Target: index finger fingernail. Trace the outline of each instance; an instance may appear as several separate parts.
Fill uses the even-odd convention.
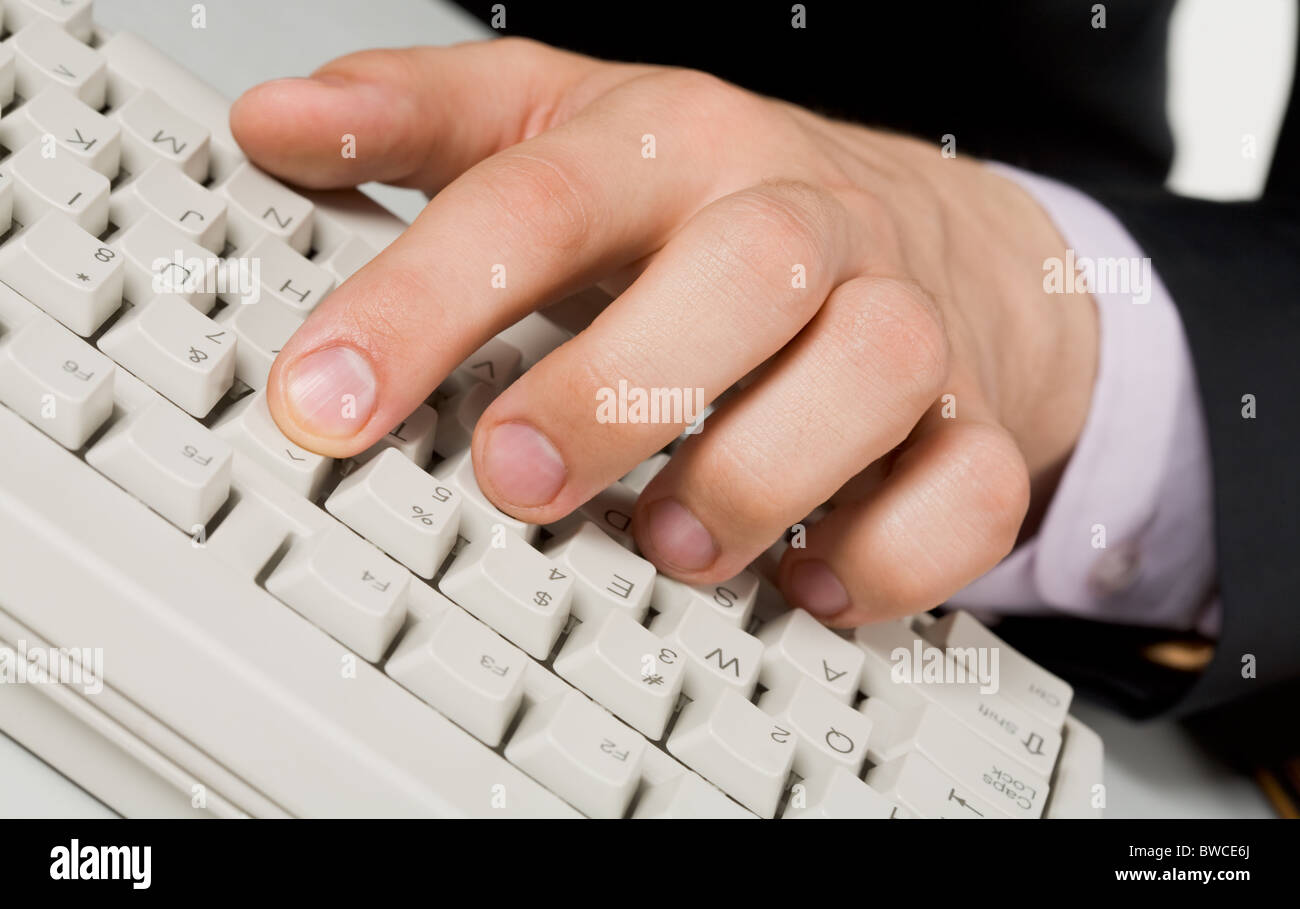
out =
[[[315,351],[300,359],[290,367],[285,382],[285,396],[295,422],[304,430],[318,436],[335,439],[349,438],[365,426],[375,407],[377,384],[372,367],[361,354],[348,347],[337,346]]]
[[[544,505],[552,501],[564,485],[567,473],[563,458],[551,441],[533,427],[521,422],[507,422],[493,429],[484,448],[483,464],[488,481],[509,505],[524,507],[534,507]]]

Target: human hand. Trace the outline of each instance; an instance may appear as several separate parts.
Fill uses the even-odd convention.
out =
[[[530,523],[554,522],[679,435],[682,424],[602,423],[595,418],[601,388],[703,388],[706,401],[745,379],[642,493],[632,525],[641,550],[661,571],[695,584],[722,580],[739,572],[793,524],[830,499],[835,507],[783,556],[776,581],[790,600],[833,625],[848,626],[931,608],[992,567],[1042,511],[1086,418],[1097,359],[1096,308],[1087,294],[1048,295],[1041,284],[1045,259],[1064,256],[1065,245],[1045,215],[1019,188],[976,162],[946,157],[922,142],[824,118],[692,71],[602,62],[513,38],[454,47],[364,52],[332,61],[310,79],[279,80],[251,89],[232,108],[231,128],[253,161],[282,179],[318,189],[376,180],[421,189],[434,198],[404,235],[328,297],[280,352],[266,386],[270,410],[285,434],[303,447],[339,458],[363,451],[406,417],[461,362],[493,335],[536,308],[597,282],[618,297],[589,327],[502,392],[480,419],[471,446],[481,491],[503,511]],[[340,156],[342,135],[356,135],[357,157]],[[493,287],[494,266],[505,265],[506,287]],[[354,417],[338,406],[344,394],[356,401]]]

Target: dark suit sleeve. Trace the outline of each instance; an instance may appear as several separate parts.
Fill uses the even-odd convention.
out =
[[[1178,306],[1193,355],[1209,437],[1214,487],[1218,590],[1223,606],[1223,626],[1213,660],[1174,706],[1179,713],[1199,713],[1192,723],[1222,746],[1258,755],[1261,749],[1294,754],[1300,738],[1294,718],[1300,702],[1300,442],[1300,93],[1294,84],[1263,197],[1251,203],[1212,203],[1151,190],[1096,187],[1092,192],[1119,217],[1145,249]]]
[[[1189,692],[1180,708],[1190,710],[1256,694],[1261,687],[1300,676],[1300,520],[1297,480],[1300,464],[1300,259],[1300,214],[1294,198],[1267,196],[1257,202],[1241,204],[1212,203],[1160,193],[1097,191],[1096,196],[1115,212],[1143,246],[1179,308],[1193,356],[1209,437],[1214,488],[1218,591],[1223,604],[1223,626],[1214,660]],[[1253,655],[1257,678],[1243,677],[1243,661]],[[1280,149],[1276,167],[1286,167],[1289,149]]]

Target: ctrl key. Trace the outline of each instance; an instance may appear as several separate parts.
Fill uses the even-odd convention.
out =
[[[0,401],[66,448],[77,451],[112,413],[114,363],[48,316],[36,316],[11,336],[0,338]]]
[[[231,447],[209,430],[168,402],[157,400],[134,412],[113,427],[86,452],[86,462],[187,533],[193,533],[213,516],[226,500],[229,493],[232,457]]]

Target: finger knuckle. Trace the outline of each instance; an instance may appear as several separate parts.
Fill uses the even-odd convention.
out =
[[[707,502],[707,511],[712,517],[710,524],[715,533],[729,541],[746,541],[770,536],[767,530],[784,526],[784,517],[780,512],[778,498],[769,494],[773,480],[759,475],[753,461],[744,454],[745,446],[729,444],[723,445],[710,444],[701,437],[688,461],[690,482],[698,497]]]
[[[871,282],[867,290],[865,337],[882,365],[892,373],[888,378],[905,386],[910,385],[921,399],[932,399],[947,380],[950,364],[950,349],[947,331],[939,309],[925,292],[912,283],[889,279],[878,279]]]
[[[777,252],[794,261],[810,263],[823,259],[827,241],[833,234],[837,206],[831,197],[813,185],[799,181],[771,181],[740,195],[738,199],[743,214],[742,223],[748,224],[758,252]]]
[[[400,268],[389,268],[376,272],[363,293],[350,294],[346,306],[340,313],[340,332],[358,345],[377,355],[379,362],[383,362],[382,354],[388,351],[409,347],[412,342],[411,327],[404,316],[413,313],[409,301],[429,298],[430,292],[428,281],[421,276]]]
[[[691,69],[669,68],[653,72],[628,83],[629,103],[652,121],[671,125],[670,132],[677,129],[695,141],[729,141],[737,129],[743,129],[752,135],[756,124],[765,123],[764,99],[709,73]]]
[[[1022,454],[1010,435],[1001,427],[981,423],[968,425],[964,431],[963,446],[966,456],[966,483],[971,497],[970,506],[978,518],[982,534],[999,559],[1013,548],[1030,503],[1030,486],[1028,470]]]
[[[484,175],[484,184],[494,200],[493,215],[522,242],[563,252],[573,252],[585,246],[593,231],[593,205],[588,180],[577,163],[557,153],[533,153],[515,151],[501,154],[492,160]]]
[[[884,249],[894,259],[902,256],[900,230],[896,207],[877,193],[854,184],[838,188],[846,206],[860,229],[860,234],[869,240],[870,247],[877,255]]]
[[[510,35],[487,42],[483,45],[507,57],[522,61],[527,60],[532,60],[555,53],[553,49],[542,42],[522,36]]]
[[[392,48],[378,48],[351,53],[333,60],[318,68],[313,75],[336,75],[360,80],[365,79],[381,81],[408,80],[416,73],[415,59],[409,51]]]
[[[795,319],[801,324],[807,321],[824,300],[831,280],[825,264],[829,258],[835,219],[834,202],[812,187],[802,184],[773,184],[747,190],[728,198],[710,213],[709,241],[700,246],[700,255],[707,258],[706,266],[716,265],[715,274],[748,304],[766,300],[782,317]],[[755,295],[755,284],[772,292]],[[800,283],[792,280],[796,272],[804,278]]]
[[[934,588],[925,571],[919,570],[915,560],[897,559],[880,560],[872,558],[870,576],[862,579],[864,586],[872,592],[873,605],[887,609],[892,612],[910,612],[931,608],[936,605]]]
[[[693,107],[701,106],[709,108],[737,103],[744,91],[712,74],[700,70],[683,68],[671,68],[653,74],[649,80],[659,92],[676,104],[687,102]]]

